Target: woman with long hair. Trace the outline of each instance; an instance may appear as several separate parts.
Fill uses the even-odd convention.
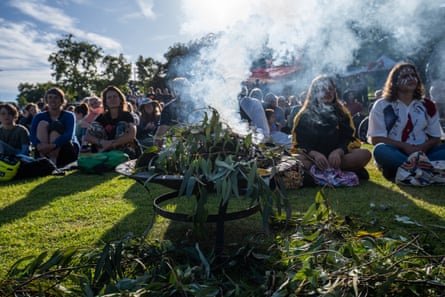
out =
[[[98,152],[114,150],[120,150],[128,154],[131,159],[136,159],[141,153],[141,149],[136,138],[137,129],[133,115],[129,112],[126,97],[118,87],[114,86],[108,86],[102,93],[101,97],[105,111],[97,117],[89,126],[85,138],[86,141],[92,144],[92,152]]]
[[[433,101],[425,97],[425,89],[417,70],[413,63],[401,62],[393,67],[387,77],[383,90],[383,97],[375,102],[370,112],[369,119],[368,135],[370,142],[374,145],[373,154],[376,162],[386,178],[391,180],[395,177],[397,170],[408,158],[412,153],[420,151],[426,154],[430,161],[445,160],[445,145],[441,143],[442,131],[439,120],[439,114]]]
[[[371,154],[368,150],[359,148],[361,144],[355,136],[355,130],[350,113],[347,110],[339,101],[335,84],[331,77],[324,75],[320,75],[313,80],[310,86],[305,100],[301,109],[294,119],[292,134],[292,138],[293,142],[292,146],[307,171],[314,165],[318,170],[325,171],[331,168],[349,171],[355,171],[359,177],[365,179],[370,177],[364,168],[371,158]]]

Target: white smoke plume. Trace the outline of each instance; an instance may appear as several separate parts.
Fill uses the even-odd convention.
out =
[[[314,76],[324,72],[341,73],[353,62],[354,54],[361,46],[361,39],[357,37],[356,29],[371,34],[376,29],[388,33],[393,40],[392,47],[408,56],[414,54],[426,44],[434,40],[440,41],[445,31],[445,0],[378,0],[362,1],[340,0],[312,0],[308,1],[294,0],[233,0],[219,1],[197,0],[182,0],[181,5],[186,21],[182,27],[183,32],[197,38],[218,36],[215,46],[203,49],[200,54],[202,63],[195,63],[185,66],[190,68],[192,75],[193,94],[199,94],[199,98],[206,104],[216,108],[230,125],[236,127],[239,121],[237,96],[240,90],[240,82],[249,77],[252,61],[261,53],[264,43],[275,51],[273,59],[279,65],[280,59],[290,53],[303,54],[299,58],[304,59],[306,77],[299,83],[306,88]],[[440,58],[445,56],[442,49],[437,50],[436,56]]]

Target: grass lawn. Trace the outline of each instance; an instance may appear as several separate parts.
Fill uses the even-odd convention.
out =
[[[130,232],[141,236],[153,218],[152,200],[158,195],[169,190],[161,186],[150,184],[150,193],[134,181],[113,172],[102,175],[88,175],[73,171],[64,176],[53,176],[23,181],[14,181],[0,184],[0,277],[4,276],[10,266],[17,260],[26,256],[39,254],[44,251],[51,251],[72,246],[81,247],[96,245],[101,246],[106,242],[120,239]],[[332,208],[341,216],[347,216],[357,225],[366,225],[369,231],[382,231],[388,235],[407,236],[420,235],[427,249],[433,254],[445,254],[443,242],[445,238],[445,195],[443,186],[433,186],[422,188],[399,186],[384,180],[371,161],[368,166],[371,178],[354,188],[327,189],[326,193]],[[191,239],[190,232],[191,224],[171,221],[158,216],[154,225],[148,235],[148,239],[165,239],[176,240]],[[226,223],[226,244],[243,241],[247,236],[263,232],[260,213],[247,218]],[[303,188],[291,192],[289,196],[292,204],[294,217],[300,217],[313,202],[319,188]],[[191,207],[192,203],[182,198],[164,206],[170,210],[176,209],[182,212]],[[245,203],[241,201],[233,204],[233,208],[240,208]],[[211,235],[211,228],[204,231]]]

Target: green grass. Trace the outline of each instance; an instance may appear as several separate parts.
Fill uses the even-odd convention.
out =
[[[9,267],[17,260],[26,256],[68,247],[102,246],[106,242],[120,239],[129,233],[142,235],[153,218],[152,202],[154,197],[169,190],[159,185],[150,185],[150,194],[139,184],[132,180],[114,173],[99,175],[88,175],[73,171],[64,176],[53,176],[23,181],[16,181],[0,184],[0,277],[4,275]],[[435,186],[420,188],[399,186],[384,180],[371,161],[368,167],[371,177],[369,181],[362,182],[359,187],[330,189],[326,191],[330,205],[339,215],[348,217],[358,226],[400,236],[421,235],[426,248],[435,254],[445,254],[443,239],[445,235],[445,207],[443,187]],[[191,224],[171,221],[157,216],[155,224],[148,234],[148,239],[193,240],[190,234]],[[244,219],[226,223],[226,244],[233,242],[240,242],[250,235],[262,232],[260,213]],[[293,217],[300,217],[314,201],[315,196],[319,188],[303,188],[289,193],[293,211]],[[165,207],[172,211],[186,212],[193,206],[191,202],[184,199],[177,199]],[[397,222],[395,216],[406,216],[411,221]],[[232,204],[232,209],[240,208],[246,203],[240,202]],[[205,234],[212,234],[213,227],[209,227]],[[211,204],[213,212],[217,206]],[[211,244],[213,236],[208,236]]]

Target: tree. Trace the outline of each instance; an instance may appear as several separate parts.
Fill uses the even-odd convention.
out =
[[[132,67],[131,63],[128,63],[122,53],[117,57],[107,55],[102,59],[102,63],[105,67],[100,79],[97,82],[95,88],[97,91],[102,90],[108,85],[114,85],[119,87],[124,91],[126,91],[128,82],[130,80]]]
[[[159,88],[163,89],[165,85],[164,80],[165,73],[164,72],[164,64],[151,58],[144,58],[143,56],[139,56],[136,62],[136,69],[137,73],[138,87],[142,89],[145,94],[148,92],[148,89],[151,85],[155,88]]]
[[[19,93],[17,97],[18,103],[20,105],[24,105],[28,103],[37,103],[40,99],[44,97],[45,94],[48,89],[54,86],[54,84],[50,82],[46,82],[48,83],[39,83],[35,84],[27,83],[21,83],[18,85],[18,89]]]
[[[176,43],[171,47],[169,47],[168,51],[163,55],[167,61],[165,65],[166,69],[168,69],[167,74],[167,79],[172,79],[175,77],[183,76],[185,77],[189,76],[190,67],[189,62],[187,58],[190,57],[191,53],[190,47],[185,44],[180,43]]]
[[[64,89],[68,97],[79,99],[89,95],[93,89],[98,78],[97,69],[98,61],[103,56],[101,47],[85,42],[78,42],[73,40],[73,35],[69,34],[65,39],[58,40],[57,43],[59,50],[49,56],[48,60],[51,64],[51,68],[55,71],[51,74],[55,79]]]

